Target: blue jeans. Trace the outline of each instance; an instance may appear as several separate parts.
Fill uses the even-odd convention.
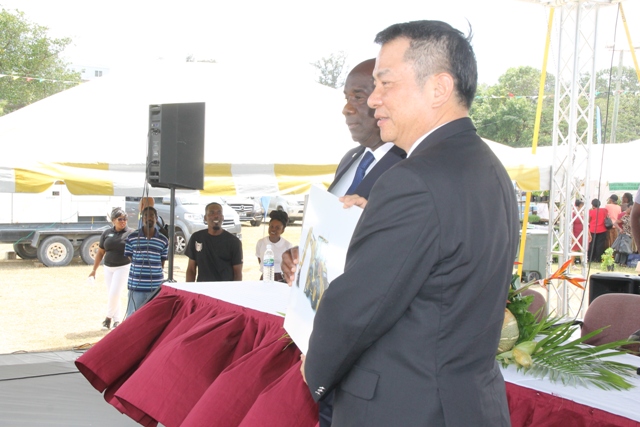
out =
[[[128,301],[126,314],[126,318],[130,317],[133,313],[144,305],[153,292],[148,292],[129,290],[128,293]]]

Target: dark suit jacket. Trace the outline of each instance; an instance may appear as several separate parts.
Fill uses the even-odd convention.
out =
[[[470,119],[463,118],[444,125],[425,138],[408,159],[395,165],[374,186],[350,243],[344,273],[333,281],[324,294],[317,312],[306,358],[306,378],[313,397],[318,400],[335,388],[333,426],[510,426],[504,382],[495,359],[517,244],[519,226],[515,195],[511,181],[499,160],[477,135]]]
[[[394,145],[373,167],[358,186],[356,190],[356,194],[368,199],[371,189],[376,181],[385,171],[398,162],[406,157],[406,153],[400,148]],[[365,149],[362,145],[348,151],[341,160],[336,171],[335,177],[331,185],[329,186],[328,191],[331,191],[355,160],[360,158]]]

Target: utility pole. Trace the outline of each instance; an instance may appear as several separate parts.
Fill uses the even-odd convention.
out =
[[[623,50],[620,50],[620,56],[618,68],[617,73],[615,94],[614,95],[614,107],[612,119],[612,124],[610,129],[611,135],[610,143],[615,144],[616,142],[616,133],[618,118],[618,114],[620,98],[621,84],[622,77],[623,57]]]
[[[623,60],[624,52],[630,52],[630,49],[615,49],[615,46],[607,46],[614,52],[619,51],[619,63],[617,71],[616,82],[616,86],[614,96],[614,107],[612,117],[612,123],[610,127],[610,143],[617,143],[616,134],[618,119],[620,96],[622,91],[621,86],[622,79],[623,75]],[[640,49],[640,47],[634,47],[634,49]]]

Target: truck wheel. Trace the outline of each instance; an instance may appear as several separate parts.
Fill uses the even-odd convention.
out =
[[[43,240],[39,245],[37,249],[38,258],[45,266],[50,267],[66,266],[71,262],[74,253],[74,249],[71,243],[67,238],[60,236],[50,236]]]
[[[99,249],[100,235],[92,235],[84,239],[82,244],[80,247],[80,255],[83,261],[88,265],[94,265],[95,257]]]
[[[250,223],[250,225],[255,227],[260,225],[262,223],[262,219],[261,218],[256,220],[251,220]]]
[[[37,259],[37,248],[34,247],[27,243],[13,243],[13,248],[17,255],[24,260]]]
[[[187,242],[184,233],[180,230],[176,230],[174,236],[174,253],[179,255],[183,255],[184,254],[186,250]]]

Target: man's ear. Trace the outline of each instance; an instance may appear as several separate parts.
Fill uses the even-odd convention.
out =
[[[453,96],[455,83],[453,78],[450,74],[446,73],[440,73],[433,76],[433,84],[434,98],[433,107],[440,107],[448,102],[451,97]]]

